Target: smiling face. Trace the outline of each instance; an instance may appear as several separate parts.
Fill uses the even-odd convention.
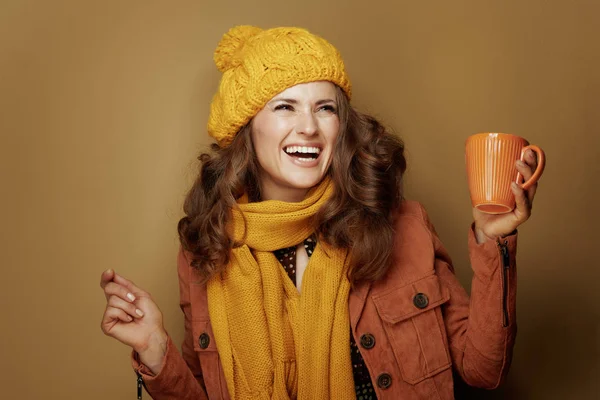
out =
[[[283,91],[270,100],[260,112],[256,114],[252,122],[251,137],[260,168],[259,179],[262,200],[281,200],[291,202],[301,201],[309,189],[321,182],[331,163],[335,143],[339,130],[338,106],[336,100],[336,86],[329,82],[320,81],[296,85]]]

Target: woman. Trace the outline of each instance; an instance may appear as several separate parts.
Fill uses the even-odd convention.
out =
[[[202,154],[200,173],[184,204],[185,215],[178,227],[181,243],[178,261],[181,307],[185,315],[185,338],[181,356],[163,326],[161,313],[149,294],[112,270],[104,271],[100,281],[108,301],[101,326],[104,333],[132,347],[139,389],[143,383],[154,399],[329,399],[453,399],[453,371],[471,386],[497,388],[508,372],[516,332],[515,317],[516,280],[515,263],[517,227],[528,219],[536,186],[525,192],[514,186],[517,207],[511,214],[487,215],[473,210],[474,221],[467,236],[474,275],[470,299],[456,278],[452,264],[422,206],[402,198],[401,184],[405,166],[402,143],[372,118],[357,112],[350,105],[351,87],[338,51],[323,39],[299,28],[262,29],[242,25],[225,34],[215,53],[215,62],[224,75],[212,103],[208,131],[216,140],[212,154]],[[533,152],[515,166],[527,180],[537,165]]]

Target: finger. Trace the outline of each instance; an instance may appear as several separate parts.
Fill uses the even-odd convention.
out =
[[[143,317],[144,313],[133,304],[126,301],[116,296],[113,295],[108,298],[108,305],[115,308],[123,310],[125,312],[130,316],[134,318],[139,318]]]
[[[530,166],[531,166],[534,171],[537,167],[537,154],[532,150],[527,150],[524,157],[524,161]]]
[[[119,284],[123,286],[128,289],[131,293],[135,294],[148,295],[145,291],[138,287],[131,281],[116,273],[114,275],[114,282]]]
[[[110,282],[104,287],[104,291],[107,301],[112,296],[116,296],[127,302],[132,302],[136,300],[136,296],[132,293],[125,287],[115,282]]]
[[[523,183],[530,179],[533,175],[535,168],[529,165],[522,161],[518,160],[516,163],[516,167],[518,171],[523,177]],[[530,202],[532,201],[537,189],[537,181],[527,189],[527,196]]]
[[[519,224],[523,223],[530,217],[531,211],[530,203],[528,199],[524,190],[515,183],[511,184],[511,188],[515,197],[516,207],[515,211],[515,215]]]
[[[107,284],[112,281],[115,273],[114,274],[114,270],[110,269],[108,269],[101,274],[100,286],[104,289]]]
[[[538,163],[537,154],[536,152],[532,150],[528,150],[526,153],[526,161],[529,166],[530,166],[532,171],[534,172],[536,171],[538,167]],[[531,186],[528,190],[528,198],[531,206],[538,186],[538,182],[535,183],[535,184]]]
[[[525,181],[529,179],[533,174],[533,170],[528,164],[523,161],[517,159],[516,163],[516,167],[518,171],[523,177]]]
[[[126,313],[121,309],[116,308],[108,306],[106,309],[101,322],[101,328],[104,333],[108,335],[109,331],[117,322],[121,322],[128,323],[133,321],[133,318]]]

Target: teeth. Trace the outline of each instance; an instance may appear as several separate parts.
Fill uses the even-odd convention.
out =
[[[310,153],[319,154],[321,150],[320,149],[316,147],[296,146],[289,146],[284,150],[288,153]]]

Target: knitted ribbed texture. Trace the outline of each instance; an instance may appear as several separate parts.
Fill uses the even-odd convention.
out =
[[[326,179],[309,193],[306,199],[299,203],[272,201],[239,204],[241,211],[233,211],[235,240],[241,240],[244,234],[242,213],[246,220],[247,235],[243,246],[232,250],[232,260],[222,275],[213,277],[207,284],[209,312],[217,347],[231,398],[235,400],[256,399],[355,399],[349,344],[348,298],[350,287],[346,274],[348,266],[347,250],[335,249],[319,241],[304,273],[300,295],[274,255],[274,250],[296,245],[311,234],[310,219],[333,193],[332,183]]]
[[[266,30],[251,26],[236,26],[224,35],[214,53],[214,60],[218,68],[223,74],[218,91],[212,100],[208,124],[208,132],[222,148],[229,145],[241,127],[248,123],[269,100],[282,91],[297,84],[324,80],[333,82],[344,90],[349,98],[351,94],[351,86],[341,57],[336,48],[324,39],[301,28],[287,27],[274,28]]]

